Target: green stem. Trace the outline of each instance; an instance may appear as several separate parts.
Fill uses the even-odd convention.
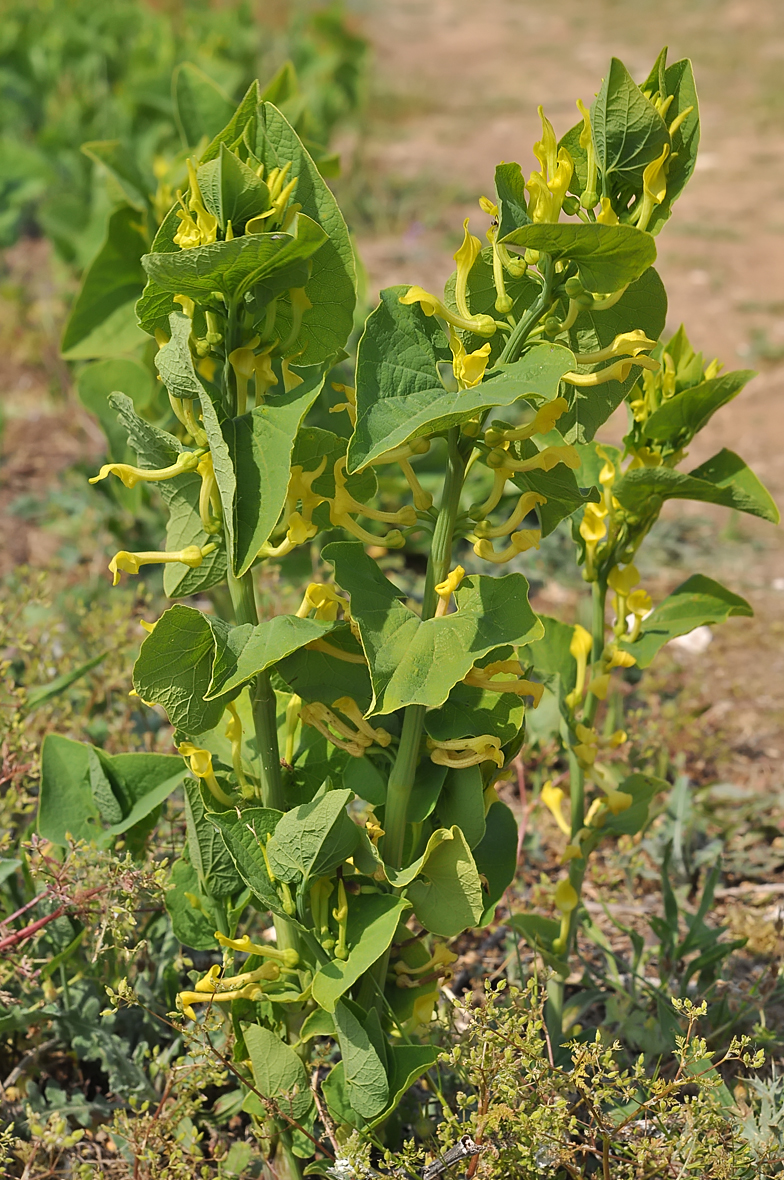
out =
[[[555,274],[554,264],[548,255],[541,255],[539,265],[542,272],[543,280],[542,290],[534,302],[520,320],[512,332],[496,363],[498,365],[511,363],[517,360],[532,329],[541,316],[549,307],[552,301],[552,291]]]
[[[602,576],[592,583],[592,661],[595,665],[601,660],[605,645],[605,624],[607,585],[606,581]],[[584,712],[584,722],[586,726],[592,726],[598,709],[599,699],[589,691]]]
[[[385,862],[396,868],[401,867],[404,850],[408,805],[419,755],[419,749],[423,728],[425,707],[411,704],[405,711],[399,748],[388,782],[384,821],[385,833],[383,849]],[[422,609],[423,621],[434,616],[438,598],[434,588],[447,577],[451,562],[453,536],[466,469],[466,457],[461,448],[459,428],[453,427],[448,434],[449,456],[441,505],[433,536],[426,575]]]
[[[388,781],[384,821],[383,857],[386,863],[396,869],[402,866],[405,849],[408,807],[417,767],[424,722],[425,706],[410,705],[405,709],[399,747]],[[461,440],[459,428],[453,427],[448,432],[449,455],[443,493],[430,551],[423,595],[422,618],[426,620],[434,616],[438,598],[434,588],[450,573],[453,537],[466,470],[467,457],[474,443],[469,439]],[[390,954],[389,948],[370,969],[376,985],[376,1000],[380,1011]],[[368,989],[363,986],[363,998],[369,994]]]
[[[251,684],[250,689],[256,739],[262,770],[262,801],[265,807],[285,810],[277,732],[276,701],[268,672],[258,673]],[[238,581],[229,570],[227,578],[237,624],[258,625],[258,615],[251,570],[247,571]]]

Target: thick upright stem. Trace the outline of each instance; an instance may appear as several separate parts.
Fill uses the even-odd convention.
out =
[[[594,664],[601,660],[605,645],[605,622],[607,587],[606,579],[600,577],[592,583],[592,660]],[[587,726],[592,726],[598,709],[599,699],[594,694],[589,693],[584,712],[584,721]]]
[[[262,800],[265,807],[285,810],[277,732],[276,701],[269,675],[265,670],[255,677],[250,687],[256,739],[262,770]],[[239,581],[229,572],[227,576],[237,624],[249,623],[255,626],[259,622],[251,571],[247,571]]]
[[[409,705],[405,712],[399,748],[388,782],[385,815],[384,859],[393,867],[401,867],[404,850],[408,803],[413,785],[424,721],[425,710],[423,706]],[[442,500],[434,532],[426,576],[421,618],[428,619],[433,617],[437,602],[435,587],[447,577],[451,563],[453,534],[466,470],[466,459],[461,449],[459,429],[455,427],[448,432],[449,456]]]

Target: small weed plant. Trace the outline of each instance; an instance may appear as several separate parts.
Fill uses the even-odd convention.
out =
[[[353,382],[329,380],[353,331],[357,285],[351,241],[340,210],[301,138],[278,107],[253,84],[223,129],[187,158],[188,184],[176,193],[142,262],[146,283],[135,317],[152,342],[171,430],[121,390],[107,398],[136,461],[109,461],[92,479],[158,487],[169,518],[161,548],[119,550],[109,563],[114,581],[159,564],[172,606],[150,622],[133,671],[133,692],[168,715],[178,753],[113,753],[51,733],[43,743],[38,839],[143,849],[165,799],[183,785],[187,844],[169,866],[165,902],[177,940],[203,956],[169,1019],[219,1052],[269,1154],[283,1156],[291,1176],[325,1170],[348,1142],[379,1153],[397,1141],[408,1095],[432,1092],[444,1142],[466,1130],[495,1146],[470,1159],[469,1175],[754,1175],[751,1149],[714,1101],[725,1062],[756,1063],[745,1044],[734,1043],[720,1061],[709,1060],[686,996],[674,1069],[646,1082],[641,1066],[622,1073],[613,1045],[566,1042],[563,1009],[587,863],[599,843],[640,833],[663,781],[628,766],[625,732],[612,724],[615,677],[649,666],[665,642],[698,626],[752,613],[742,597],[697,573],[655,605],[641,583],[634,559],[667,499],[694,499],[777,520],[772,498],[739,456],[726,449],[690,469],[687,452],[694,436],[751,378],[695,353],[682,327],[665,342],[666,294],[655,268],[656,241],[694,167],[699,136],[698,102],[688,61],[668,65],[664,50],[641,86],[613,59],[594,102],[559,141],[543,111],[536,169],[525,180],[519,163],[497,166],[494,196],[480,198],[486,245],[466,226],[444,294],[409,285],[387,289],[361,331]],[[552,970],[544,1024],[535,990],[470,1015],[447,1064],[459,1081],[451,1102],[438,1083],[442,1046],[433,1016],[455,957],[448,940],[490,922],[517,869],[518,825],[494,788],[524,748],[526,715],[549,694],[569,788],[545,784],[542,794],[564,836],[553,918],[527,911],[510,919]],[[591,601],[591,628],[536,614],[529,603],[526,558],[550,532],[567,527]],[[254,577],[259,566],[274,566],[297,592],[292,612],[259,615]],[[595,442],[595,433],[624,402],[629,424],[622,448]],[[103,270],[88,275],[96,298]]]

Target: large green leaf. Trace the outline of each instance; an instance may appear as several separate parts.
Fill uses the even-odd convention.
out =
[[[121,190],[127,202],[141,213],[146,213],[149,205],[149,194],[153,186],[152,178],[143,176],[134,156],[120,140],[107,140],[82,143],[81,151],[108,172]]]
[[[293,615],[278,615],[257,625],[245,624],[226,631],[222,629],[215,631],[215,655],[211,681],[207,695],[208,699],[221,696],[242,686],[258,673],[271,667],[293,652],[328,633],[336,624],[308,618],[303,619]]]
[[[97,842],[100,847],[110,846],[117,835],[128,832],[152,813],[183,780],[184,767],[181,759],[172,755],[128,754],[111,757],[91,746],[56,734],[47,734],[42,747],[41,783],[37,826],[41,835],[56,844],[66,846],[66,832],[73,838]]]
[[[290,656],[283,659],[276,669],[290,689],[307,702],[319,701],[329,706],[341,696],[350,696],[364,713],[369,709],[373,694],[367,665],[346,661],[323,652],[301,648]],[[362,650],[353,638],[350,629],[346,626],[331,633],[329,637],[330,646],[349,651],[354,655],[361,655]]]
[[[263,906],[279,916],[290,918],[282,909],[280,899],[268,875],[262,851],[283,814],[275,810],[259,807],[248,807],[240,811],[236,809],[209,813],[209,820],[220,832],[240,876]]]
[[[614,292],[637,279],[656,259],[656,248],[652,237],[629,226],[608,226],[599,224],[567,223],[550,224],[536,223],[515,230],[504,239],[504,244],[547,253],[556,261],[572,261],[577,264],[583,285],[587,290],[597,293]]]
[[[148,279],[135,306],[135,310],[140,328],[151,335],[160,330],[168,334],[169,316],[177,308],[173,301],[174,293],[160,287],[152,280]],[[178,216],[179,204],[175,203],[162,222],[155,236],[150,249],[153,254],[168,253],[177,255],[180,251],[180,247],[174,240],[180,225]]]
[[[437,1047],[411,1044],[387,1045],[389,1098],[386,1107],[370,1120],[363,1119],[352,1107],[349,1099],[343,1062],[338,1062],[324,1080],[323,1087],[324,1096],[331,1115],[340,1123],[355,1127],[372,1129],[382,1123],[397,1110],[403,1097],[408,1090],[438,1059]]]
[[[447,700],[440,708],[428,710],[425,719],[425,729],[429,736],[440,741],[491,734],[501,738],[502,745],[511,740],[520,731],[525,713],[525,705],[522,699],[515,694],[494,692],[459,683],[452,688]]]
[[[365,1119],[372,1119],[386,1107],[390,1095],[386,1072],[377,1052],[370,1040],[368,1034],[350,1008],[340,1000],[334,1008],[336,1030],[341,1053],[348,1099],[352,1108]]]
[[[617,335],[641,328],[649,339],[657,340],[664,329],[667,312],[667,298],[664,286],[656,270],[650,266],[625,292],[618,302],[606,310],[581,311],[569,335],[568,345],[576,354],[588,354],[607,348]],[[567,442],[583,442],[591,440],[598,429],[618,406],[639,377],[639,369],[633,367],[625,382],[610,381],[592,388],[574,388],[571,407],[558,422],[558,427]],[[598,365],[583,366],[580,371],[591,372],[607,366],[607,361]]]
[[[278,1034],[258,1024],[251,1024],[244,1029],[244,1036],[250,1058],[255,1086],[263,1096],[272,1100],[283,1114],[299,1123],[306,1119],[314,1104],[313,1096],[303,1062],[294,1050],[282,1040]]]
[[[508,805],[496,800],[490,807],[485,818],[485,831],[483,840],[471,850],[477,869],[483,881],[483,894],[484,912],[478,925],[484,926],[494,919],[497,904],[515,877],[517,869],[518,825]]]
[[[683,59],[664,69],[664,84],[666,93],[673,96],[667,112],[667,119],[670,126],[677,117],[691,107],[672,137],[672,151],[668,161],[666,191],[665,198],[661,205],[655,207],[648,225],[649,232],[657,234],[670,215],[672,205],[682,191],[694,170],[700,138],[700,123],[698,99],[691,62],[687,59]]]
[[[645,668],[650,664],[661,647],[675,637],[685,634],[702,625],[722,622],[733,616],[753,616],[753,610],[746,600],[730,591],[717,582],[702,575],[693,575],[673,591],[643,620],[641,633],[634,643],[623,643],[624,647],[636,657],[638,666]]]
[[[495,170],[495,183],[499,215],[498,236],[501,240],[515,229],[531,223],[526,200],[524,179],[520,165],[513,162],[499,164]]]
[[[293,882],[299,879],[312,879],[329,874],[341,863],[351,856],[358,842],[360,830],[347,813],[346,807],[353,795],[349,790],[335,790],[328,792],[312,802],[296,807],[284,814],[267,846],[270,869],[279,880]]]
[[[234,557],[235,575],[238,579],[250,568],[260,548],[268,539],[278,519],[286,497],[290,471],[290,459],[296,435],[303,418],[319,394],[324,380],[324,373],[319,367],[302,370],[305,380],[290,392],[271,397],[248,413],[225,423],[223,432],[237,479],[237,489],[234,507]]]
[[[185,147],[190,148],[196,147],[204,137],[211,141],[229,123],[235,111],[235,105],[215,82],[192,62],[182,62],[175,69],[172,80],[172,89],[175,119]]]
[[[657,513],[664,501],[673,498],[694,500],[718,504],[757,516],[774,523],[779,521],[778,509],[769,493],[740,457],[725,448],[689,474],[664,467],[639,468],[628,472],[613,485],[613,493],[626,511],[635,518],[646,518]]]
[[[145,281],[141,258],[148,244],[143,216],[131,206],[123,206],[114,212],[109,221],[106,238],[96,257],[87,270],[64,331],[61,346],[62,354],[69,360],[86,359],[129,351],[144,340],[144,335],[134,323],[125,326],[124,336],[118,337],[115,325],[111,341],[100,330],[110,316],[124,314],[123,310],[137,299]]]
[[[370,713],[390,713],[409,704],[421,704],[433,708],[443,704],[453,686],[465,676],[475,662],[494,648],[507,644],[525,644],[540,635],[542,629],[528,602],[528,583],[521,573],[502,577],[474,576],[465,579],[455,596],[457,611],[442,618],[423,621],[401,601],[407,596],[387,579],[361,545],[354,542],[334,542],[323,549],[323,557],[334,564],[337,583],[351,595],[352,616],[356,620],[369,666],[374,695]]]
[[[269,189],[262,179],[235,154],[221,144],[220,155],[214,160],[202,165],[197,172],[197,178],[205,205],[217,219],[222,232],[226,233],[230,222],[235,237],[244,232],[245,226],[250,219],[267,211],[270,205]]]
[[[309,217],[298,213],[295,223],[295,234],[279,232],[243,236],[172,253],[151,253],[143,255],[142,264],[146,273],[161,291],[185,295],[197,301],[210,298],[213,291],[220,290],[228,302],[233,301],[264,279],[312,256],[326,241],[325,231]]]
[[[478,871],[465,837],[459,828],[454,827],[444,833],[440,842],[428,856],[421,873],[407,888],[406,894],[413,906],[417,919],[430,932],[446,938],[452,937],[480,923],[485,907],[484,896]]]
[[[738,370],[710,379],[690,388],[686,389],[665,401],[650,416],[643,425],[643,436],[656,441],[671,441],[677,445],[681,439],[689,439],[703,428],[717,410],[730,402],[756,374],[750,370]]]
[[[439,380],[438,363],[452,358],[436,317],[426,317],[419,307],[399,303],[407,287],[393,287],[381,292],[381,302],[368,319],[357,352],[357,423],[348,450],[348,468],[354,471],[400,443],[456,425],[493,406],[506,405],[528,396],[549,400],[557,395],[560,378],[575,364],[567,349],[554,345],[535,345],[522,360],[493,371],[477,387],[450,393]]]
[[[592,130],[604,196],[611,196],[621,189],[642,190],[644,168],[661,155],[663,147],[671,143],[666,124],[653,105],[642,93],[620,60],[614,57],[591,109]]]
[[[156,353],[155,364],[169,393],[179,398],[194,400],[201,405],[203,425],[208,438],[215,477],[220,499],[227,547],[232,554],[235,546],[235,504],[237,488],[236,476],[228,444],[221,428],[221,422],[212,400],[196,374],[190,349],[191,320],[175,312],[169,316],[168,324],[171,335],[170,340]]]
[[[320,968],[314,977],[312,987],[313,999],[327,1011],[334,1012],[338,1000],[380,957],[389,947],[402,915],[410,904],[404,899],[391,894],[360,894],[349,898],[347,932],[348,959],[344,960],[331,960]]]
[[[217,539],[203,530],[199,508],[201,478],[196,472],[188,472],[156,485],[168,509],[166,544],[167,551],[174,551],[193,544],[203,547]],[[170,466],[183,448],[175,437],[161,430],[139,416],[128,398],[120,393],[112,393],[108,399],[110,407],[116,412],[120,423],[127,433],[128,444],[137,454],[139,467],[152,468]],[[207,589],[224,579],[226,574],[226,550],[220,543],[217,548],[204,557],[200,566],[193,569],[181,563],[168,563],[164,569],[164,591],[170,597],[187,596]],[[122,362],[104,362],[108,364],[118,364]]]
[[[320,363],[343,347],[353,327],[353,312],[356,299],[356,277],[353,251],[347,227],[334,197],[322,178],[317,167],[294,130],[280,111],[269,102],[263,102],[258,111],[256,150],[268,170],[292,162],[290,175],[298,180],[294,198],[306,215],[318,223],[328,235],[328,240],[314,257],[312,273],[304,288],[313,307],[304,313],[298,338],[292,348],[299,353],[299,363],[306,365]],[[279,330],[283,336],[287,316],[286,300],[281,300]]]
[[[215,646],[214,634],[218,631],[229,632],[229,625],[216,618],[207,619],[199,610],[175,604],[161,616],[152,632],[142,644],[133,672],[134,687],[143,701],[160,704],[165,710],[172,725],[190,735],[196,735],[213,728],[218,724],[227,704],[239,689],[209,700],[205,699],[211,683]]]
[[[485,834],[484,783],[479,765],[466,768],[449,769],[439,797],[436,811],[437,821],[440,826],[450,828],[457,826],[464,835],[468,847],[472,849],[481,842]]]
[[[230,147],[242,139],[243,133],[248,126],[255,123],[260,97],[258,80],[254,79],[225,127],[218,131],[201,156],[202,163],[216,158],[220,153],[221,143]]]
[[[194,868],[186,858],[179,858],[172,863],[169,878],[170,886],[165,895],[164,902],[171,921],[175,938],[185,946],[197,950],[214,952],[218,947],[214,936],[217,926],[212,900],[202,892],[198,877]]]
[[[214,898],[226,898],[242,891],[244,882],[237,869],[221,833],[212,823],[210,813],[205,803],[200,784],[188,775],[184,781],[186,827],[189,859],[195,870],[204,891]]]

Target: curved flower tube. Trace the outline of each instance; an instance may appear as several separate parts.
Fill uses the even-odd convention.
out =
[[[541,539],[541,530],[520,530],[511,534],[508,547],[500,552],[495,552],[491,539],[478,539],[474,545],[474,552],[479,558],[495,564],[503,564],[511,560],[516,556],[533,548],[538,549]]]
[[[500,739],[493,735],[483,735],[475,738],[466,738],[440,742],[431,738],[427,738],[427,746],[431,753],[431,761],[436,764],[456,768],[466,768],[487,761],[494,761],[500,769],[504,764],[504,755],[500,748]]]
[[[136,552],[120,551],[114,555],[108,566],[113,575],[113,585],[116,586],[120,580],[120,571],[136,575],[144,564],[169,564],[179,562],[193,568],[199,568],[204,557],[217,548],[215,542],[204,546],[190,545],[178,551],[164,552]]]
[[[497,324],[491,316],[483,314],[475,316],[465,317],[455,313],[448,309],[441,300],[427,292],[421,286],[413,285],[405,295],[400,297],[399,302],[404,305],[412,305],[419,302],[423,312],[427,316],[437,315],[453,327],[470,332],[483,337],[490,337],[494,335],[497,329]]]
[[[119,478],[126,488],[131,489],[141,482],[159,482],[174,478],[184,473],[196,470],[203,456],[203,451],[184,451],[179,454],[175,463],[165,468],[157,469],[146,469],[123,463],[112,463],[104,464],[97,475],[88,479],[89,484],[94,484],[113,474]]]

